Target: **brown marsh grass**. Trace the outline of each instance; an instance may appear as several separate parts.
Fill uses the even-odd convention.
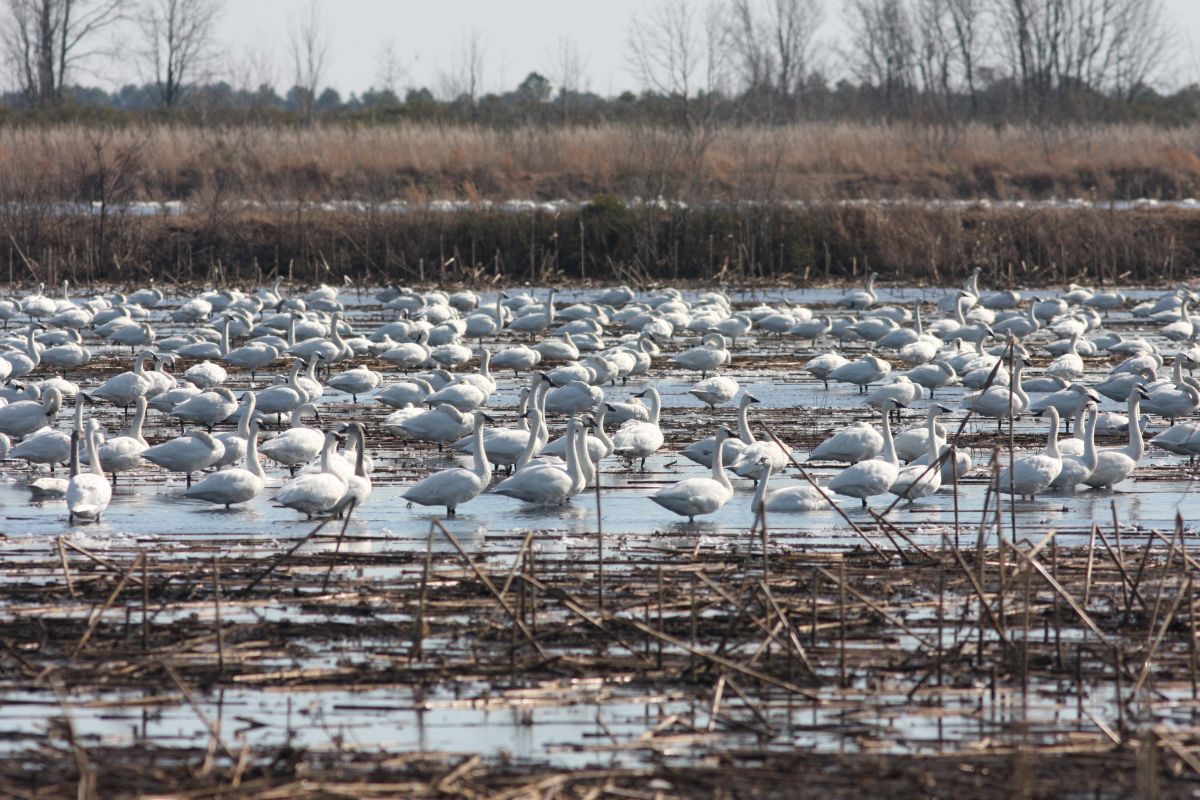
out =
[[[561,198],[584,199],[600,193],[715,201],[755,199],[822,200],[851,198],[1004,199],[1054,198],[1181,198],[1200,194],[1200,126],[1169,128],[1140,125],[1040,127],[1032,126],[803,123],[787,127],[742,127],[690,133],[632,125],[499,129],[424,124],[208,127],[160,124],[106,129],[75,125],[0,128],[0,196],[97,200],[96,173],[123,157],[117,188],[131,199],[194,200],[214,191],[252,199],[298,199]]]

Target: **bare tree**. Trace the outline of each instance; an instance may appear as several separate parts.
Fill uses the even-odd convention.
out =
[[[99,32],[123,19],[128,0],[8,0],[0,37],[21,91],[30,103],[44,106],[56,104],[61,100],[67,76],[82,61],[94,54]]]
[[[910,15],[902,0],[848,0],[849,22],[851,30],[851,64],[860,80],[882,92],[884,103],[894,111],[909,104],[913,95],[916,48]]]
[[[730,10],[730,42],[745,89],[751,96],[765,99],[772,112],[779,105],[789,116],[795,112],[795,101],[810,70],[815,36],[823,22],[824,10],[821,0],[734,0]]]
[[[328,30],[315,0],[310,0],[301,16],[289,30],[289,48],[293,69],[294,88],[298,94],[304,116],[311,118],[319,87],[324,76],[328,49]]]
[[[388,40],[380,50],[376,75],[376,82],[379,90],[388,92],[394,97],[398,97],[401,82],[406,74],[406,70],[396,52],[394,41]]]
[[[471,29],[456,48],[450,68],[441,74],[442,91],[448,100],[462,100],[466,102],[472,122],[476,121],[478,112],[477,103],[482,83],[486,51],[481,32],[477,29]]]
[[[962,71],[966,89],[969,94],[972,117],[978,113],[977,73],[980,60],[988,45],[985,17],[986,11],[985,4],[987,0],[946,0],[954,44]]]
[[[1142,0],[1137,3],[1125,1],[1117,13],[1110,56],[1112,89],[1117,96],[1127,101],[1133,101],[1164,65],[1171,50],[1172,36],[1164,22],[1163,0]]]
[[[646,89],[670,98],[676,107],[678,120],[687,128],[705,123],[727,81],[729,58],[729,29],[717,4],[713,3],[701,8],[688,0],[661,0],[644,14],[636,14],[630,23],[627,55],[629,67]]]
[[[586,65],[580,54],[575,39],[568,37],[559,37],[550,56],[549,76],[552,82],[558,86],[560,107],[563,122],[569,121],[571,101],[581,90]]]
[[[1015,77],[1028,109],[1039,112],[1049,109],[1053,96],[1056,108],[1064,108],[1062,101],[1085,95],[1089,91],[1110,91],[1123,96],[1134,91],[1161,65],[1168,36],[1163,21],[1162,0],[994,0],[994,11],[1002,47],[1009,61],[1017,67]]]
[[[174,107],[181,101],[189,80],[194,80],[195,72],[203,68],[210,58],[216,20],[223,6],[223,0],[147,0],[138,21],[146,41],[145,58],[154,75],[154,79],[162,104],[167,107]]]

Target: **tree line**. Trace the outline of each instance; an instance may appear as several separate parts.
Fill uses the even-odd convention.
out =
[[[607,97],[588,90],[586,59],[573,39],[560,39],[547,53],[544,66],[510,89],[487,88],[491,72],[488,43],[478,31],[467,31],[433,86],[409,86],[393,46],[381,50],[371,90],[343,97],[328,81],[331,22],[312,1],[286,21],[286,76],[262,53],[239,59],[224,57],[216,31],[224,0],[3,0],[0,39],[12,87],[0,96],[1,105],[15,111],[159,113],[225,120],[231,114],[276,115],[304,120],[332,116],[445,121],[495,125],[651,121],[698,131],[729,123],[783,124],[808,119],[1016,120],[1147,120],[1182,123],[1200,117],[1200,86],[1163,89],[1166,72],[1178,68],[1183,44],[1175,39],[1162,0],[709,0],[656,0],[638,11],[629,24],[624,58],[641,89]],[[85,86],[87,67],[107,60],[136,61],[142,80],[110,91]],[[117,53],[111,43],[117,30],[123,43]]]

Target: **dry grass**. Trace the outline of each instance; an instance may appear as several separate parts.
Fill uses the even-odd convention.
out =
[[[133,155],[120,188],[139,199],[190,199],[216,190],[256,198],[362,198],[486,197],[581,198],[604,192],[626,196],[663,194],[686,199],[839,199],[847,197],[1022,198],[1085,196],[1178,198],[1200,193],[1200,126],[1178,128],[1126,125],[1051,128],[974,125],[943,127],[898,124],[807,123],[788,127],[729,128],[690,137],[680,132],[626,125],[500,130],[420,124],[379,126],[327,125],[311,128],[246,126],[219,128],[162,125],[101,132],[78,125],[0,130],[0,191],[31,190],[62,199],[93,198],[96,167],[122,153]]]

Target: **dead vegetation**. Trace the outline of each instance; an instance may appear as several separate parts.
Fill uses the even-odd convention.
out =
[[[436,124],[269,126],[252,124],[221,127],[151,124],[105,129],[81,125],[11,126],[0,132],[0,183],[10,196],[83,201],[98,200],[94,186],[96,141],[105,143],[101,160],[119,152],[137,153],[126,180],[129,199],[202,201],[224,191],[240,199],[305,200],[552,199],[586,199],[598,194],[668,198],[688,201],[791,200],[820,201],[851,198],[991,199],[1138,198],[1180,199],[1200,194],[1200,128],[1141,125],[1034,125],[811,122],[784,126],[721,127],[701,133],[630,124],[502,129]]]

